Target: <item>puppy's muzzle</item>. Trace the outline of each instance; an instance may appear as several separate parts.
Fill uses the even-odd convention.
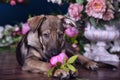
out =
[[[55,48],[53,48],[49,50],[49,53],[53,56],[55,56],[60,53],[60,50]]]

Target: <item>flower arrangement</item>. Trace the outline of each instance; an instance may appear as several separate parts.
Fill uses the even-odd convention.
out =
[[[87,28],[84,27],[88,27],[88,23],[89,23],[89,29],[91,29],[90,27],[92,27],[92,29],[97,30],[95,29],[99,29],[103,30],[106,29],[106,24],[108,27],[109,28],[116,25],[116,24],[120,22],[120,0],[48,0],[48,2],[56,3],[60,5],[60,6],[65,3],[68,3],[69,4],[68,9],[68,11],[66,15],[65,16],[69,18],[75,22],[77,26],[78,32],[76,30],[70,29],[66,30],[65,32],[67,36],[66,37],[67,41],[78,51],[82,54],[85,52],[84,47],[85,44],[90,42],[89,40],[85,38],[84,33],[85,32]],[[75,34],[78,33],[76,36],[72,37],[71,37],[73,33],[70,32],[71,30],[76,31]]]
[[[3,27],[4,26],[0,26],[0,47],[3,48],[10,47],[11,48],[15,48],[17,43],[19,42],[22,37],[22,35],[26,34],[29,30],[29,27],[27,23],[21,23],[18,25],[13,26],[11,25],[6,25]]]
[[[102,27],[106,24],[113,25],[117,23],[115,22],[118,22],[120,18],[120,0],[49,0],[47,1],[52,1],[50,2],[61,4],[65,2],[70,3],[69,7],[68,8],[68,16],[73,20],[81,24],[82,23],[88,21],[94,26],[97,27]]]

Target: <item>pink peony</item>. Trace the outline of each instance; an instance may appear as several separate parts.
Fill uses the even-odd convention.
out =
[[[83,5],[76,3],[72,4],[71,3],[68,9],[68,12],[70,16],[73,20],[78,21],[80,19],[81,19],[82,14],[81,13],[83,10]]]
[[[106,8],[106,1],[104,0],[89,0],[86,6],[86,12],[88,15],[89,16],[96,17],[94,18],[102,19],[103,17],[104,12],[105,14]]]
[[[15,26],[14,31],[20,31],[20,27],[16,27]]]
[[[74,48],[78,47],[77,44],[73,43],[72,46]]]
[[[24,1],[22,0],[16,0],[20,3],[22,3]]]
[[[76,51],[79,51],[79,48],[77,44],[73,43],[72,46]]]
[[[73,37],[78,35],[79,31],[74,27],[69,27],[65,30],[65,34],[70,37]]]
[[[16,6],[16,1],[14,0],[10,0],[10,5],[14,6],[15,4]]]
[[[120,2],[120,0],[116,0],[119,2]]]
[[[114,12],[110,9],[106,10],[108,11],[103,15],[103,20],[110,20],[114,18]]]
[[[63,64],[64,64],[63,60],[65,57],[67,61],[68,59],[67,55],[63,52],[62,53],[58,54],[60,55],[54,56],[50,59],[50,63],[52,66],[56,66],[57,62],[59,62]]]
[[[23,35],[27,33],[30,29],[29,25],[27,24],[29,23],[25,23],[23,24],[22,25],[22,33]]]

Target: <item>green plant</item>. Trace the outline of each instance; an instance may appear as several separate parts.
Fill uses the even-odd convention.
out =
[[[52,74],[55,70],[60,69],[62,69],[69,72],[69,71],[76,72],[77,71],[75,67],[74,68],[73,64],[77,58],[79,56],[75,55],[71,57],[67,60],[64,58],[63,60],[64,64],[62,64],[59,62],[57,62],[57,65],[53,67],[51,67],[51,68],[48,72],[48,77],[52,76]]]

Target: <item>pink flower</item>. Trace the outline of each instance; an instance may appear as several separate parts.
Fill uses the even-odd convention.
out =
[[[20,31],[20,27],[18,26],[17,25],[14,29],[14,31]]]
[[[79,51],[80,50],[77,44],[73,43],[72,46],[76,51]]]
[[[77,44],[73,43],[72,46],[73,48],[77,48],[78,47]]]
[[[68,9],[68,12],[70,16],[73,20],[78,21],[80,19],[81,19],[82,14],[81,13],[83,10],[83,5],[76,3],[72,4],[71,3]]]
[[[63,59],[65,58],[67,61],[68,59],[67,55],[63,52],[62,53],[58,54],[60,55],[54,56],[50,59],[50,63],[52,66],[56,66],[57,62],[59,62],[63,64],[64,64]]]
[[[28,23],[24,23],[23,25],[22,23],[22,33],[23,35],[27,33],[30,29],[30,26],[29,28]]]
[[[116,0],[119,2],[120,2],[120,0]]]
[[[22,3],[24,1],[22,0],[16,0],[20,3]]]
[[[77,36],[79,32],[78,31],[75,27],[69,27],[65,30],[65,34],[70,37],[72,37]]]
[[[88,15],[89,16],[96,17],[94,18],[102,19],[103,17],[104,12],[105,14],[106,8],[106,1],[104,0],[89,0],[86,6],[86,12]]]
[[[114,18],[114,12],[110,9],[106,10],[108,11],[103,15],[103,20],[110,20]]]
[[[10,0],[10,5],[14,6],[15,4],[16,6],[16,1],[14,0]]]

